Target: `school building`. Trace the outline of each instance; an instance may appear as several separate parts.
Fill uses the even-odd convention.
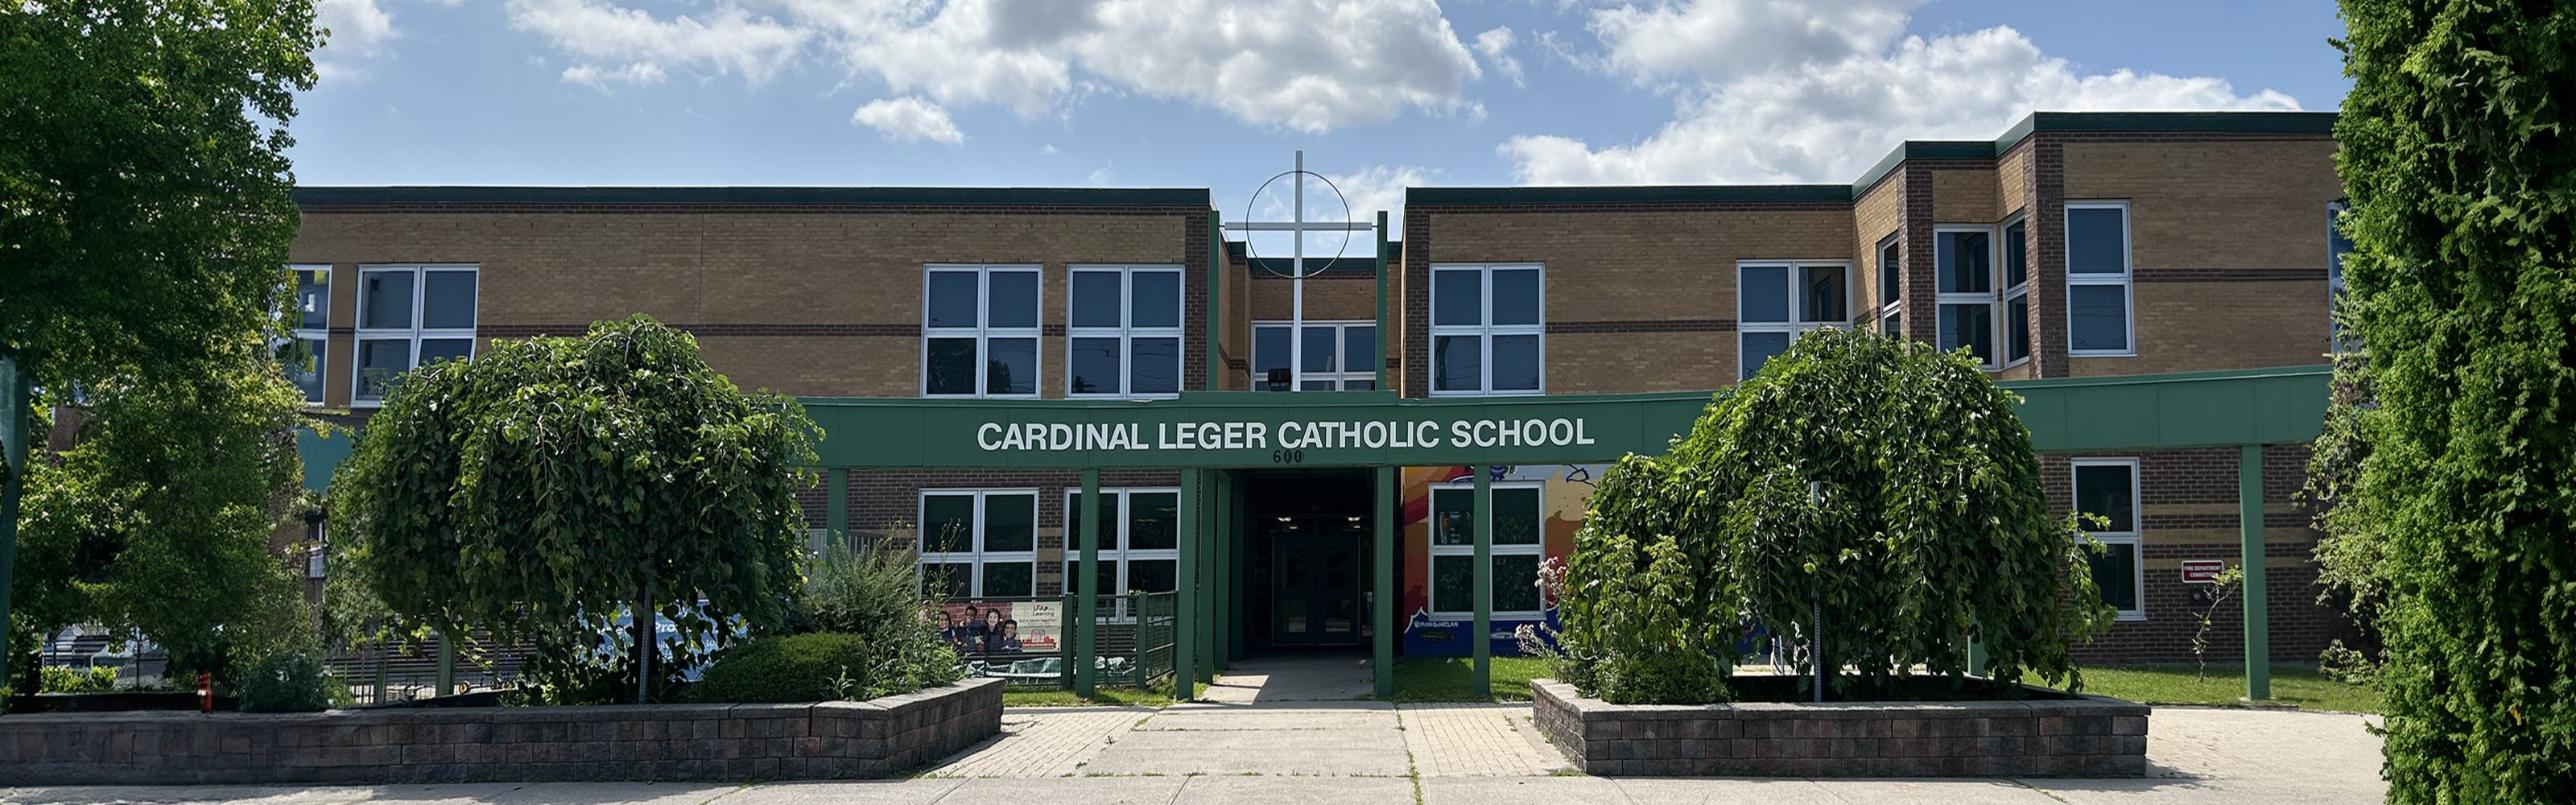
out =
[[[1543,559],[1568,551],[1594,479],[1623,452],[1659,452],[1716,390],[1748,376],[1805,330],[1851,326],[1970,351],[2028,402],[2021,412],[2045,458],[2051,503],[2108,517],[2096,578],[2124,619],[2084,654],[2094,660],[2188,660],[2197,585],[2182,578],[2187,562],[2257,563],[2249,640],[2283,662],[2314,658],[2341,622],[2317,597],[2308,515],[2296,498],[2326,396],[2338,244],[2327,223],[2341,197],[2330,113],[2034,113],[1992,141],[1907,142],[1849,185],[1409,188],[1402,219],[1360,228],[1345,256],[1301,260],[1251,251],[1206,189],[735,187],[313,187],[297,191],[303,225],[293,250],[311,369],[299,377],[313,403],[362,419],[401,373],[427,360],[469,357],[497,339],[580,334],[591,322],[643,312],[694,334],[708,363],[740,385],[799,396],[824,429],[823,484],[804,497],[815,529],[918,546],[924,573],[967,601],[1133,590],[1181,592],[1183,667],[1216,668],[1248,654],[1338,646],[1386,658],[1510,652],[1512,627],[1546,619],[1555,604],[1531,583]]]

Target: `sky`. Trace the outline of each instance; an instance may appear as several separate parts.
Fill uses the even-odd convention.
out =
[[[2332,0],[1468,0],[318,0],[331,39],[315,56],[322,77],[291,124],[296,175],[305,185],[703,185],[1205,187],[1227,219],[1284,217],[1277,185],[1260,200],[1254,192],[1305,150],[1308,168],[1333,182],[1310,190],[1310,216],[1367,220],[1376,209],[1399,210],[1404,186],[1849,183],[1903,140],[1992,139],[2032,110],[2335,110],[2349,86],[2329,39],[2343,33]]]

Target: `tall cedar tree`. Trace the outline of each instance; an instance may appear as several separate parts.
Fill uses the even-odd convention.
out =
[[[2360,374],[2378,401],[2359,421],[2369,448],[2350,498],[2377,519],[2373,529],[2384,540],[2387,734],[2389,801],[2403,803],[2576,803],[2576,407],[2576,155],[2576,5],[2562,2],[2344,0],[2346,72],[2355,80],[2336,130],[2352,209],[2341,222],[2357,248],[2347,261],[2349,325],[2368,355]]]
[[[410,373],[370,421],[332,483],[333,513],[359,573],[392,613],[450,634],[475,627],[540,646],[534,672],[558,702],[630,698],[610,685],[636,685],[634,698],[650,698],[692,656],[702,637],[724,642],[739,628],[773,626],[799,583],[797,564],[807,528],[793,493],[808,483],[817,432],[792,398],[745,394],[701,361],[694,338],[639,315],[621,322],[601,322],[583,337],[503,341],[469,361],[441,362]],[[672,620],[681,639],[663,646],[675,662],[657,665],[652,613]],[[641,614],[603,654],[621,610]]]

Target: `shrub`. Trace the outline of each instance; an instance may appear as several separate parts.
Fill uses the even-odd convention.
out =
[[[43,667],[41,693],[88,693],[112,691],[118,678],[117,668],[108,667],[74,668],[70,667]]]
[[[688,690],[690,698],[704,702],[802,702],[857,698],[852,691],[862,683],[868,672],[868,652],[862,638],[852,634],[823,632],[763,637],[719,651],[699,682]]]
[[[313,712],[348,703],[351,697],[346,685],[327,669],[318,654],[303,652],[280,652],[267,655],[245,664],[234,673],[232,683],[239,700],[241,710],[249,712]]]
[[[1965,682],[1970,637],[1986,644],[1993,678],[2012,682],[2030,670],[2048,682],[2081,686],[2068,652],[2072,640],[2109,626],[2113,613],[2099,601],[2072,522],[2048,515],[2038,458],[2013,410],[2014,400],[1964,355],[1864,332],[1823,331],[1808,334],[1743,385],[1718,395],[1690,433],[1664,457],[1624,459],[1603,476],[1569,562],[1563,609],[1567,657],[1590,666],[1601,697],[1613,701],[1707,702],[1726,695],[1722,676],[1741,652],[1737,637],[1760,627],[1793,639],[1805,667],[1828,678],[1837,695],[1890,693],[1916,668]]]

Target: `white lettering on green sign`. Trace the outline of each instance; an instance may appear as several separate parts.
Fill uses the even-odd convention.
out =
[[[984,451],[1212,450],[1467,448],[1569,446],[1594,444],[1583,417],[1544,419],[1288,421],[1156,422],[1149,437],[1143,423],[982,423],[976,430],[976,444]]]

